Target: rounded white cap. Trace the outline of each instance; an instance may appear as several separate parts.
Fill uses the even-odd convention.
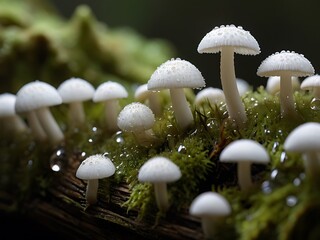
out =
[[[220,155],[220,161],[223,162],[242,162],[246,161],[250,162],[255,163],[265,164],[269,162],[269,155],[265,148],[262,145],[255,141],[250,139],[239,139],[241,140],[236,140],[232,142],[223,149]]]
[[[181,173],[180,168],[169,159],[164,157],[158,156],[150,159],[143,164],[139,171],[138,178],[139,182],[149,182],[153,183],[162,182],[172,182],[177,180],[181,178]]]
[[[56,89],[48,83],[37,80],[26,84],[17,92],[16,97],[15,109],[17,113],[23,113],[37,109],[43,107],[48,107],[58,105],[62,103],[62,99]]]
[[[155,122],[155,117],[151,109],[147,106],[141,103],[137,102],[132,102],[124,107],[119,113],[117,123],[119,128],[124,131],[135,132],[137,132],[147,130],[152,128]]]
[[[149,90],[156,90],[176,88],[200,88],[205,86],[205,82],[203,77],[200,71],[192,64],[188,61],[177,58],[178,59],[172,59],[165,62],[160,65],[154,72],[151,76],[147,84]]]
[[[98,179],[105,178],[111,176],[115,173],[115,167],[111,160],[105,156],[101,154],[95,154],[97,155],[92,155],[85,159],[80,165],[77,170],[76,175],[77,178],[85,180]]]
[[[216,27],[212,30],[206,34],[199,44],[197,49],[199,53],[216,53],[221,51],[223,47],[230,46],[234,48],[234,52],[239,54],[248,55],[255,55],[260,53],[260,48],[255,38],[251,35],[249,31],[244,30],[241,26],[236,27],[235,25],[221,25],[220,27]]]
[[[300,125],[290,132],[286,139],[284,143],[284,149],[287,151],[292,152],[296,152],[301,153],[309,151],[319,151],[320,147],[320,123],[316,122],[308,122]]]
[[[16,115],[15,108],[16,97],[14,94],[8,93],[2,93],[4,94],[0,94],[0,117],[9,117],[14,116]]]
[[[267,81],[266,87],[266,91],[271,94],[277,94],[275,93],[280,92],[280,80],[281,80],[280,76],[270,76]],[[300,81],[298,77],[294,76],[291,77],[292,82],[292,86],[294,90],[299,90],[300,88]]]
[[[70,78],[61,83],[57,90],[61,97],[63,102],[66,103],[76,102],[80,102],[92,99],[93,96],[95,91],[94,87],[87,81],[83,79],[79,78]]]
[[[316,74],[317,75],[310,76],[304,79],[301,84],[300,88],[306,90],[320,87],[320,75]]]
[[[301,77],[305,76],[314,75],[314,69],[312,65],[309,60],[304,57],[304,55],[296,53],[292,51],[280,51],[282,52],[277,52],[271,55],[264,60],[259,66],[257,71],[257,75],[262,77],[279,76],[290,73],[291,76]]]
[[[124,86],[117,82],[112,81],[108,81],[99,85],[94,94],[93,99],[94,102],[100,102],[109,100],[125,98],[128,97],[128,93]]]
[[[250,90],[250,84],[245,80],[241,78],[236,78],[236,82],[238,91],[240,96],[244,95],[244,94]]]
[[[209,102],[211,104],[218,104],[226,100],[225,99],[225,98],[223,90],[218,88],[208,87],[207,87],[197,93],[197,94],[194,101],[196,105],[198,105],[205,102]]]
[[[231,213],[231,209],[230,205],[226,199],[221,195],[217,193],[213,192],[204,192],[199,195],[193,200],[189,209],[189,213],[194,216],[201,217],[223,216],[227,216]]]

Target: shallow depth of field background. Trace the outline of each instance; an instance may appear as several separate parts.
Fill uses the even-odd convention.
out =
[[[175,47],[177,51],[176,56],[189,61],[197,66],[210,86],[220,87],[219,72],[220,54],[201,54],[197,53],[197,47],[204,35],[214,27],[223,24],[232,24],[241,26],[255,37],[261,47],[261,54],[254,56],[235,55],[236,76],[245,79],[254,86],[265,85],[267,79],[256,76],[256,71],[261,62],[268,56],[276,51],[287,50],[293,51],[303,54],[313,65],[317,74],[320,64],[320,23],[319,18],[320,0],[270,0],[266,1],[248,0],[173,0],[97,0],[93,1],[87,0],[70,0],[66,1],[50,0],[67,19],[72,15],[76,6],[80,4],[88,4],[99,21],[103,21],[112,28],[125,26],[130,27],[148,38],[161,38],[169,40]]]

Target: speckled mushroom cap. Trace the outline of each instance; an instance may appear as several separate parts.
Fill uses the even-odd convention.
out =
[[[68,103],[80,101],[84,101],[92,99],[93,96],[95,91],[94,87],[87,81],[83,79],[79,78],[70,78],[61,83],[57,90],[61,97],[64,103]]]
[[[194,102],[197,106],[198,105],[202,103],[208,102],[211,104],[217,104],[224,101],[225,99],[224,93],[222,89],[210,87],[208,87],[198,92],[195,98]]]
[[[307,76],[313,75],[315,70],[309,60],[304,57],[304,55],[296,53],[292,51],[280,51],[282,52],[277,52],[271,55],[264,60],[259,66],[257,71],[257,75],[262,77],[279,76],[290,72],[290,76],[302,77]]]
[[[17,113],[23,113],[37,109],[43,107],[48,107],[58,105],[62,103],[62,99],[56,89],[48,83],[37,80],[36,81],[30,82],[26,84],[17,92],[16,97],[15,109]]]
[[[220,161],[223,162],[239,162],[248,161],[254,163],[261,163],[265,164],[269,162],[269,155],[265,148],[262,145],[255,141],[250,139],[239,139],[241,140],[236,140],[232,142],[224,148],[220,155]]]
[[[108,177],[112,176],[115,172],[115,167],[111,160],[105,156],[101,154],[96,154],[90,156],[83,161],[82,162],[78,168],[76,173],[76,177],[80,179],[86,180],[99,179]]]
[[[290,132],[286,139],[284,143],[284,148],[286,151],[293,152],[301,153],[309,151],[319,151],[320,147],[320,123],[316,122],[308,122],[300,125]]]
[[[310,89],[317,88],[315,87],[320,87],[320,75],[316,74],[317,75],[310,76],[304,79],[301,84],[300,87],[300,88],[305,90]]]
[[[112,81],[108,81],[99,85],[94,94],[93,99],[94,102],[100,102],[115,99],[119,99],[128,97],[128,93],[124,86],[123,86],[119,83]]]
[[[230,46],[234,48],[234,52],[239,54],[246,55],[255,55],[260,53],[260,48],[258,43],[255,38],[251,35],[249,31],[244,30],[241,26],[236,27],[235,25],[221,25],[220,27],[216,27],[205,35],[199,44],[197,49],[199,53],[217,53],[221,51],[223,47]]]
[[[181,178],[181,173],[180,168],[169,159],[164,157],[158,156],[157,156],[150,159],[142,165],[142,166],[139,171],[138,178],[139,182],[149,182],[153,183],[162,182],[171,182],[176,181]]]
[[[118,126],[121,130],[131,132],[135,132],[144,131],[152,128],[155,122],[155,117],[151,109],[147,106],[141,103],[137,102],[132,102],[124,107],[119,113],[117,122]]]
[[[221,195],[217,193],[213,192],[204,192],[199,195],[193,200],[189,209],[189,214],[195,216],[200,217],[225,216],[229,215],[231,213],[231,209],[230,205],[226,199]]]
[[[14,94],[8,93],[2,93],[4,94],[0,94],[0,117],[9,117],[14,116],[16,115],[15,108],[16,97]]]
[[[156,90],[178,88],[201,88],[205,86],[205,82],[203,77],[201,73],[193,64],[188,61],[178,58],[176,59],[172,59],[165,62],[160,65],[154,72],[151,76],[147,84],[148,90]]]

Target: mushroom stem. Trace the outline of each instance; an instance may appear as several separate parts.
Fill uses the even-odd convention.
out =
[[[218,217],[214,217],[206,216],[201,218],[201,223],[202,229],[206,239],[214,239],[217,232],[217,225],[220,218]]]
[[[37,116],[35,111],[31,111],[27,113],[27,121],[31,129],[32,133],[36,140],[43,141],[44,141],[47,139],[47,135],[42,126]]]
[[[193,116],[185,95],[183,88],[177,88],[173,89],[170,89],[170,94],[174,113],[178,126],[183,130],[190,126],[193,122],[194,121]]]
[[[139,145],[143,146],[148,147],[157,141],[157,139],[154,135],[154,131],[153,133],[152,129],[149,129],[149,130],[137,132],[133,132],[134,135],[136,139],[139,144]]]
[[[69,119],[71,124],[75,126],[83,126],[85,122],[85,115],[82,102],[71,102],[69,105]]]
[[[305,170],[308,177],[309,176],[314,177],[319,176],[320,168],[320,161],[319,156],[317,152],[313,151],[314,152],[307,152],[303,154],[303,158]]]
[[[18,116],[16,115],[12,116],[10,116],[3,119],[5,121],[2,121],[3,127],[8,132],[9,132],[13,131],[17,133],[26,131],[28,128],[24,121]]]
[[[163,182],[156,182],[158,183],[154,183],[154,187],[156,202],[158,207],[161,212],[166,212],[169,206],[168,200],[167,189],[167,184]]]
[[[233,47],[223,47],[223,50],[221,52],[221,61],[220,68],[221,80],[222,88],[224,92],[227,108],[230,118],[236,121],[237,126],[241,128],[245,126],[247,119],[244,106],[241,100],[239,92],[237,87],[235,74],[234,63],[234,54]]]
[[[105,102],[105,114],[106,128],[109,132],[113,133],[119,130],[119,128],[117,124],[117,119],[120,107],[119,104],[118,100],[108,100],[106,101]]]
[[[296,115],[295,107],[294,102],[293,95],[293,91],[292,84],[291,75],[286,74],[281,76],[280,87],[280,102],[281,112],[282,116],[292,116]]]
[[[315,98],[320,99],[320,88],[319,87],[315,87],[314,89],[313,87],[313,94]]]
[[[52,115],[50,111],[47,107],[44,107],[37,110],[36,109],[36,113],[42,126],[44,130],[47,134],[52,143],[55,144],[61,142],[64,138],[64,136],[60,128],[55,120]]]
[[[161,106],[159,96],[157,92],[153,92],[149,95],[149,99],[148,100],[150,109],[152,110],[155,115],[155,116],[159,117],[160,116],[162,111],[161,110]]]
[[[91,179],[87,181],[86,194],[86,199],[88,204],[95,204],[97,201],[97,197],[99,181],[98,179]]]
[[[239,162],[237,167],[238,181],[240,187],[242,191],[248,191],[252,186],[253,185],[251,177],[251,163],[249,162],[243,161],[245,162]]]

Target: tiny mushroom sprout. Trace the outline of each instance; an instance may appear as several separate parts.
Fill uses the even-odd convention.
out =
[[[111,177],[115,172],[115,166],[109,158],[102,154],[96,154],[88,157],[83,161],[81,163],[76,172],[76,177],[83,180],[87,180],[86,195],[85,193],[87,204],[95,204],[97,201],[97,196],[99,183],[99,179]]]
[[[220,104],[220,103],[225,101],[225,99],[224,94],[222,89],[211,87],[207,87],[198,92],[196,96],[195,97],[194,104],[198,106],[204,103],[208,103],[211,105]]]
[[[314,97],[318,99],[320,99],[320,75],[316,74],[317,75],[310,76],[304,79],[302,82],[300,87],[301,89],[311,91]]]
[[[298,153],[302,154],[305,169],[307,176],[314,177],[319,176],[320,172],[320,160],[319,156],[320,146],[320,123],[316,122],[307,122],[300,125],[290,132],[286,139],[284,143],[284,147],[285,151],[294,153]]]
[[[203,77],[201,73],[193,64],[188,61],[177,58],[166,61],[161,64],[155,71],[150,78],[147,84],[149,90],[156,90],[169,89],[171,98],[172,106],[174,113],[178,126],[182,130],[184,130],[194,123],[194,120],[192,112],[188,103],[184,92],[184,88],[201,88],[205,86],[205,82]]]
[[[216,27],[205,35],[199,44],[197,49],[199,53],[216,53],[221,52],[220,65],[220,73],[222,88],[224,92],[228,112],[231,119],[233,119],[240,128],[244,127],[247,120],[245,109],[238,91],[235,74],[234,59],[234,53],[245,55],[255,55],[260,53],[260,47],[256,40],[250,33],[251,32],[244,30],[241,26],[237,27],[233,25],[223,25],[219,27]]]
[[[134,94],[134,99],[139,102],[146,103],[156,116],[160,116],[162,111],[161,106],[161,104],[159,94],[158,92],[148,90],[148,86],[147,83],[145,84],[143,84],[137,87]]]
[[[271,94],[276,94],[280,92],[280,80],[281,80],[280,76],[270,76],[267,81],[266,87],[266,91]],[[294,91],[299,90],[300,88],[300,81],[298,77],[294,76],[292,78],[291,76],[292,83],[292,87]]]
[[[270,159],[268,153],[264,147],[256,141],[249,139],[240,139],[232,142],[225,147],[222,151],[220,155],[220,162],[229,162],[237,163],[237,169],[238,183],[242,191],[247,192],[252,188],[253,184],[251,176],[251,164],[254,163],[261,164],[265,164],[269,163]]]
[[[273,54],[266,58],[259,66],[257,71],[257,75],[263,77],[280,76],[280,102],[281,112],[282,116],[293,116],[293,117],[297,115],[295,108],[295,103],[293,97],[292,76],[299,77],[309,76],[314,74],[314,69],[309,60],[307,59],[301,54],[296,53],[292,51],[281,51]]]
[[[117,123],[117,117],[120,110],[119,101],[119,99],[126,98],[128,97],[128,93],[124,86],[117,82],[111,81],[107,81],[98,86],[93,97],[93,101],[96,102],[103,102],[105,106],[105,115],[106,129],[111,133],[113,133],[119,130]]]
[[[60,143],[64,139],[64,135],[56,121],[52,115],[49,107],[62,104],[62,100],[56,89],[48,83],[41,81],[37,80],[26,84],[17,92],[16,97],[15,109],[18,114],[26,113],[31,128],[36,137],[40,140],[44,140],[47,136],[52,143],[55,144]]]
[[[2,124],[2,128],[6,131],[11,132],[11,131],[16,132],[23,132],[27,130],[28,128],[26,124],[20,116],[16,113],[15,108],[16,95],[9,93],[2,93],[4,94],[0,94],[0,119]]]
[[[167,191],[167,183],[176,181],[181,178],[181,173],[180,168],[169,159],[165,157],[159,156],[155,156],[144,163],[139,170],[138,177],[139,182],[144,182],[153,183],[156,201],[158,208],[161,212],[166,212],[169,207],[169,201]]]
[[[156,142],[157,138],[154,135],[152,128],[155,122],[155,117],[151,109],[147,106],[139,102],[132,102],[124,107],[119,113],[117,123],[120,129],[125,132],[132,132],[135,137],[138,143],[142,146],[149,146]]]
[[[214,239],[219,228],[220,224],[222,224],[225,217],[231,214],[231,209],[230,205],[226,199],[220,194],[213,192],[204,192],[199,195],[193,200],[189,209],[190,215],[201,218],[202,229],[204,233],[206,239]]]
[[[77,127],[83,126],[85,123],[85,113],[83,107],[83,101],[91,100],[94,94],[95,90],[93,86],[87,81],[83,79],[79,78],[70,78],[61,83],[57,90],[61,97],[63,103],[69,104],[69,115],[70,123]]]

